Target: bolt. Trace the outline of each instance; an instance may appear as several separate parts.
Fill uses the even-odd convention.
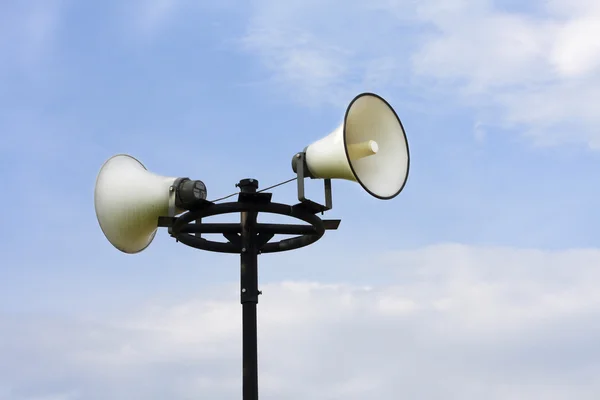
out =
[[[249,182],[252,183],[254,182],[254,179],[249,179]]]
[[[247,251],[246,248],[242,248],[242,252],[245,253]]]
[[[300,158],[301,156],[301,155],[299,152],[297,155],[296,153],[296,158]]]
[[[174,187],[172,185],[169,189],[169,191],[173,192],[174,191]]]
[[[241,293],[243,293],[247,292],[246,291],[245,287],[244,289],[243,287],[241,291],[243,292]]]

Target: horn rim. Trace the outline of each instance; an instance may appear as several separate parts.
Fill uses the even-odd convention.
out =
[[[407,135],[401,120],[392,106],[381,96],[371,92],[363,92],[354,97],[354,98],[347,107],[344,118],[344,128],[343,135],[344,150],[351,170],[357,181],[362,187],[364,190],[374,197],[381,200],[389,200],[399,195],[407,184],[410,170],[410,153]],[[388,196],[382,196],[377,194],[372,191],[364,184],[355,170],[350,158],[348,151],[346,129],[348,116],[353,104],[359,99],[366,96],[369,96],[377,98],[389,107],[401,127],[403,137],[406,144],[407,158],[407,168],[404,181],[399,190],[392,195]]]
[[[101,175],[104,169],[109,162],[115,158],[120,157],[126,157],[131,159],[137,162],[144,170],[149,171],[142,162],[136,158],[128,154],[124,153],[120,153],[112,156],[105,161],[102,165],[97,175],[94,190],[94,205],[97,221],[100,227],[103,234],[110,244],[118,250],[126,254],[136,254],[141,252],[148,248],[153,241],[156,235],[157,231],[155,230],[152,234],[148,242],[144,247],[139,249],[135,251],[129,251],[120,246],[119,246],[112,241],[107,234],[98,215],[98,207],[97,194],[98,182]]]

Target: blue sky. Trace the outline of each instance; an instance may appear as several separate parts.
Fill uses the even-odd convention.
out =
[[[405,191],[391,201],[378,201],[350,182],[334,182],[334,207],[329,216],[343,219],[338,232],[330,232],[318,244],[294,253],[261,257],[261,280],[285,301],[287,287],[281,282],[313,282],[316,298],[335,299],[360,295],[360,287],[371,286],[413,301],[436,302],[417,293],[422,284],[432,296],[442,287],[455,294],[455,284],[467,285],[473,278],[508,291],[492,298],[489,305],[516,312],[505,293],[526,292],[518,283],[524,276],[545,295],[531,301],[535,310],[545,310],[541,298],[558,298],[547,318],[562,318],[562,305],[575,314],[600,309],[597,296],[584,290],[599,260],[600,195],[594,177],[600,161],[600,125],[596,104],[600,94],[600,48],[594,39],[600,8],[590,0],[532,2],[525,7],[520,1],[449,0],[371,2],[257,0],[209,4],[184,0],[134,0],[129,2],[30,1],[0,4],[0,176],[7,194],[0,200],[4,224],[0,231],[0,324],[15,335],[0,342],[0,359],[30,358],[65,367],[56,377],[41,366],[33,376],[24,370],[0,381],[0,400],[92,398],[94,384],[115,388],[111,398],[126,398],[127,389],[136,392],[135,380],[130,386],[116,378],[82,375],[59,355],[48,351],[35,331],[50,325],[59,332],[90,318],[102,325],[122,315],[142,315],[146,306],[168,309],[187,302],[222,301],[218,306],[233,312],[233,346],[237,344],[235,286],[238,275],[236,256],[202,253],[173,242],[163,231],[145,252],[132,256],[119,253],[103,237],[93,212],[93,183],[104,160],[117,153],[130,153],[159,175],[188,176],[205,181],[210,199],[235,192],[234,183],[245,177],[257,178],[263,187],[291,178],[290,156],[333,130],[341,122],[346,106],[358,92],[375,91],[391,102],[405,126],[411,150],[411,173]],[[548,388],[497,391],[499,398],[539,398]],[[555,398],[584,398],[598,391],[577,392],[566,377]],[[278,202],[294,202],[294,185],[279,188],[273,193]],[[445,323],[444,316],[432,317],[422,326],[419,318],[407,325],[418,336],[420,327]],[[224,394],[219,385],[186,388],[194,393]],[[457,379],[453,390],[469,399],[468,380]],[[237,363],[233,349],[228,373],[237,388]],[[218,371],[196,373],[213,384],[221,379]],[[423,349],[444,346],[444,339],[433,335]],[[193,395],[154,388],[154,396],[164,392],[175,399]],[[327,382],[315,383],[315,392],[327,398]],[[506,268],[498,260],[509,259],[511,273],[483,273]],[[115,332],[114,347],[133,339]],[[566,292],[580,292],[590,295],[571,302]],[[486,300],[485,290],[461,304]],[[542,266],[560,259],[548,275]],[[466,367],[476,369],[486,352]],[[440,387],[421,398],[438,398]],[[319,184],[310,183],[316,197],[322,193]],[[496,386],[478,379],[484,391]],[[552,281],[568,281],[557,290]],[[17,333],[32,326],[31,336]],[[573,342],[556,338],[559,347]],[[287,393],[284,387],[266,393]],[[527,319],[514,323],[525,329]],[[516,336],[527,347],[526,335]],[[450,308],[456,316],[464,309]]]

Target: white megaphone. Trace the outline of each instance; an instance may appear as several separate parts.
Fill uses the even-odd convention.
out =
[[[407,138],[401,122],[394,110],[382,97],[372,93],[362,93],[355,97],[347,108],[343,123],[329,135],[304,148],[304,157],[295,156],[291,164],[296,173],[298,159],[304,159],[303,169],[307,177],[321,179],[343,179],[357,182],[371,195],[380,199],[391,199],[398,195],[405,186],[408,176],[410,160]]]
[[[101,168],[96,181],[94,197],[96,215],[101,228],[108,241],[121,252],[132,254],[144,250],[153,240],[158,227],[158,218],[162,216],[174,216],[194,207],[194,204],[206,199],[206,187],[202,181],[162,176],[149,172],[142,163],[133,157],[123,154],[119,154],[108,159]]]

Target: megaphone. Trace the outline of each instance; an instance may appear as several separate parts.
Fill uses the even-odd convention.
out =
[[[101,168],[96,181],[94,199],[96,215],[100,226],[105,236],[114,247],[123,252],[131,254],[139,252],[147,248],[154,238],[158,227],[158,218],[162,216],[174,216],[193,208],[195,204],[206,199],[206,187],[202,181],[185,178],[168,177],[157,175],[148,171],[144,165],[134,157],[124,154],[120,154],[112,157],[105,162]]]
[[[355,97],[347,108],[343,122],[332,133],[306,147],[302,158],[294,157],[291,166],[296,173],[298,159],[304,160],[303,169],[308,177],[320,179],[343,179],[358,182],[368,193],[377,198],[386,200],[396,197],[405,186],[408,176],[410,160],[407,138],[402,123],[394,110],[386,100],[374,93],[362,93]]]

